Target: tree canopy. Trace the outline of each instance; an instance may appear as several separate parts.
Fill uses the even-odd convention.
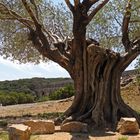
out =
[[[0,0],[0,39],[2,43],[0,45],[0,54],[4,56],[4,58],[8,58],[12,60],[17,60],[23,63],[29,62],[33,62],[38,63],[43,60],[46,61],[46,58],[43,58],[33,46],[30,37],[30,32],[27,26],[34,28],[33,21],[28,13],[24,7],[21,1],[15,0],[11,1],[7,0]],[[125,7],[128,1],[121,1],[123,2],[113,0],[109,2],[106,6],[97,13],[93,20],[87,28],[87,38],[93,38],[100,42],[102,47],[111,48],[116,51],[123,52],[124,48],[123,49],[121,40],[122,34],[122,28],[123,16],[125,11]],[[48,37],[50,42],[64,41],[68,38],[73,38],[72,30],[73,18],[71,12],[66,7],[63,3],[54,3],[53,1],[39,0],[34,1],[36,2],[32,1],[28,2],[39,21],[47,31],[45,31]],[[132,1],[131,15],[131,19],[129,25],[130,39],[133,40],[140,37],[140,7],[139,0],[134,0],[136,1]],[[96,5],[90,9],[91,11]],[[52,38],[49,34],[51,34]]]

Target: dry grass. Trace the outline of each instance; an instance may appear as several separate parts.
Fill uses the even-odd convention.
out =
[[[42,113],[58,112],[64,112],[70,105],[72,101],[60,101],[62,102],[58,101],[49,101],[47,102],[48,101],[44,102],[29,104],[22,104],[18,105],[4,106],[0,107],[0,117],[15,116],[19,116],[34,115],[38,115],[40,113],[44,114]]]
[[[132,107],[133,109],[140,113],[140,93],[138,89],[138,87],[136,83],[130,83],[130,84],[121,89],[121,93],[123,100],[124,98],[125,103]]]

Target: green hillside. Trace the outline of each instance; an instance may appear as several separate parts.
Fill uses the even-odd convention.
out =
[[[24,103],[28,103],[40,101],[47,100],[48,96],[55,91],[63,87],[64,87],[69,84],[73,82],[72,81],[70,78],[47,78],[49,79],[43,78],[33,78],[31,79],[24,79],[9,81],[1,81],[0,84],[0,104],[4,105],[19,104]]]

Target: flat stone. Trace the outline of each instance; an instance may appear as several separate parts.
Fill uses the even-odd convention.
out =
[[[121,118],[119,122],[117,127],[117,131],[122,134],[139,134],[139,126],[137,120],[134,118]]]
[[[27,126],[22,124],[14,124],[10,126],[9,126],[8,130],[9,134],[9,140],[29,140],[30,138],[31,131],[30,127]]]
[[[55,132],[55,126],[53,121],[49,120],[30,120],[26,121],[23,123],[31,128],[31,133],[34,134],[51,134]]]
[[[81,132],[86,133],[87,131],[87,125],[88,124],[79,122],[73,121],[71,122],[69,122],[61,125],[61,131],[66,132]]]

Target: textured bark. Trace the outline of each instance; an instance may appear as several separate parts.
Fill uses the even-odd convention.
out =
[[[79,76],[79,77],[74,80],[77,91],[78,89],[76,96],[75,94],[75,99],[71,107],[66,111],[66,116],[72,116],[65,120],[67,121],[74,120],[75,120],[87,122],[98,128],[103,127],[107,127],[116,128],[117,123],[121,116],[122,117],[135,117],[140,125],[140,117],[137,113],[124,103],[124,102],[121,97],[120,92],[120,81],[121,73],[122,59],[119,54],[106,49],[104,49],[98,46],[93,45],[89,45],[87,49],[87,65],[86,70],[85,72],[85,68],[78,72]],[[83,76],[83,79],[79,78]],[[84,76],[87,75],[87,77]]]

